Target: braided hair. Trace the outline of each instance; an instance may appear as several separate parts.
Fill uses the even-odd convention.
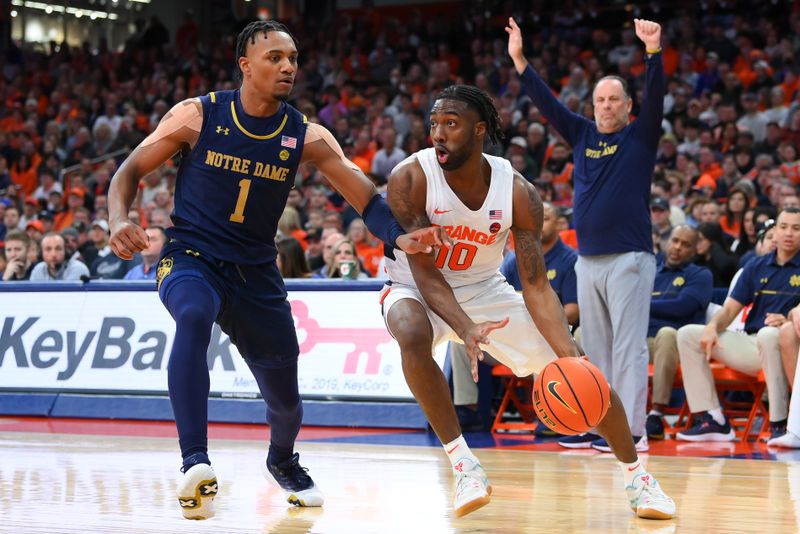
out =
[[[238,80],[243,79],[243,74],[237,60],[241,57],[246,56],[246,51],[248,44],[255,44],[256,36],[261,33],[265,35],[270,32],[283,32],[290,36],[297,47],[297,41],[285,25],[275,20],[258,20],[250,23],[241,31],[237,38],[236,49],[236,75]]]
[[[447,99],[460,101],[465,103],[479,114],[481,120],[486,122],[489,137],[493,143],[497,143],[505,137],[501,128],[501,120],[490,95],[477,87],[469,85],[451,85],[443,90],[434,100]]]

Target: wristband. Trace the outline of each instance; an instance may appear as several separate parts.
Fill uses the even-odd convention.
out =
[[[650,49],[646,49],[646,53],[651,55],[654,54],[658,53],[662,51],[662,48],[660,47],[657,48],[652,50]]]

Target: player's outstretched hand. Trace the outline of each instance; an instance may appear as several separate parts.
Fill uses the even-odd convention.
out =
[[[110,246],[113,252],[122,259],[129,260],[133,258],[133,254],[141,251],[149,246],[149,239],[145,231],[139,226],[135,224],[129,219],[125,219],[111,224],[111,228]]]
[[[432,252],[433,247],[443,247],[450,248],[453,242],[443,227],[433,226],[425,228],[419,229],[409,233],[404,234],[397,238],[396,243],[397,247],[407,254],[426,253]]]
[[[657,23],[652,21],[641,19],[634,19],[636,36],[646,45],[647,50],[656,50],[661,47],[661,26]]]
[[[486,345],[490,344],[489,335],[492,331],[505,327],[510,320],[507,316],[505,319],[498,321],[487,321],[474,324],[463,334],[462,338],[468,355],[470,359],[473,380],[478,383],[478,361],[483,359],[483,352],[480,345]]]
[[[509,16],[508,24],[505,29],[509,36],[508,41],[508,50],[509,56],[513,59],[524,59],[523,50],[523,46],[521,30],[513,18]]]

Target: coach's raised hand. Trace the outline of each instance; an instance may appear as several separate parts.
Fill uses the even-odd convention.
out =
[[[513,18],[509,17],[508,25],[504,29],[509,34],[508,47],[508,53],[514,63],[517,73],[521,75],[524,71],[528,64],[523,52],[523,44],[521,30]]]
[[[647,50],[653,52],[659,50],[661,47],[661,26],[657,23],[652,21],[641,19],[634,19],[635,31],[637,36],[645,45]]]

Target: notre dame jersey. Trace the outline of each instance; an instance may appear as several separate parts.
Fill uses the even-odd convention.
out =
[[[177,177],[174,211],[171,216],[175,226],[167,230],[169,237],[194,246],[216,258],[238,264],[256,264],[274,261],[277,255],[274,239],[278,221],[282,213],[300,161],[307,127],[306,117],[288,104],[282,102],[276,115],[263,118],[246,115],[242,107],[238,90],[214,92],[200,98],[203,110],[203,125],[197,143],[181,163]]]

